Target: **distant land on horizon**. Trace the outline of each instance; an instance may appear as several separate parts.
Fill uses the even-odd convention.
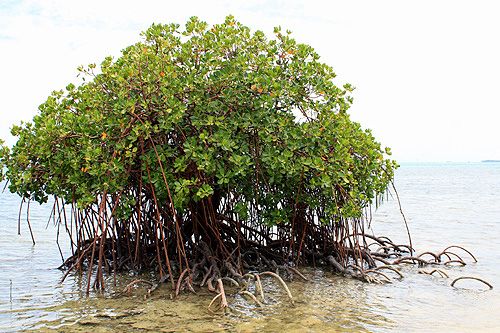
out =
[[[402,164],[452,164],[481,163],[500,163],[500,159],[487,159],[489,160],[485,160],[477,161],[479,160],[473,161],[475,160],[463,161],[455,161],[451,160],[445,161],[400,161],[397,163]]]

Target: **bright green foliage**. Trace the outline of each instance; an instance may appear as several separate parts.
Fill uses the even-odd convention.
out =
[[[7,170],[10,191],[44,203],[51,194],[83,207],[96,202],[98,194],[121,194],[121,203],[116,212],[118,217],[129,218],[135,202],[129,191],[133,188],[153,188],[158,203],[169,204],[171,198],[179,215],[191,204],[216,193],[232,203],[232,210],[243,220],[249,217],[251,207],[258,208],[257,221],[272,225],[292,221],[296,202],[302,203],[325,223],[335,222],[338,218],[359,217],[362,211],[377,195],[384,192],[393,176],[394,161],[384,158],[385,152],[368,131],[363,131],[346,113],[352,102],[350,84],[340,88],[333,83],[335,75],[331,67],[319,62],[319,57],[310,46],[297,43],[279,28],[275,29],[275,39],[268,40],[260,30],[253,33],[229,16],[224,23],[211,27],[193,17],[186,25],[186,30],[181,32],[178,25],[154,25],[143,34],[144,41],[128,47],[116,61],[106,58],[98,71],[95,65],[78,69],[87,80],[79,88],[71,84],[63,91],[56,91],[39,107],[40,113],[30,122],[13,127],[12,132],[19,139],[10,153],[4,150],[1,159]]]

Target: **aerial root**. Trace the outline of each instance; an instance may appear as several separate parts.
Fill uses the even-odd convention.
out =
[[[467,265],[466,264],[463,260],[449,260],[445,262],[444,261],[443,265],[447,265],[453,263],[458,263],[462,265],[463,266]]]
[[[227,298],[226,297],[224,289],[222,280],[219,277],[217,280],[219,287],[219,291],[222,296],[221,297],[221,307],[225,309],[226,308],[228,308]]]
[[[142,279],[138,279],[140,280],[136,280],[130,283],[125,287],[121,293],[123,294],[126,293],[130,294],[130,288],[134,285],[138,283],[144,283],[149,284],[152,288],[154,285],[154,283],[150,281]]]
[[[217,312],[220,309],[222,309],[224,315],[226,313],[226,309],[228,309],[228,304],[223,285],[222,279],[218,277],[217,281],[219,290],[217,291],[218,293],[212,300],[208,306],[208,310],[213,313]],[[211,308],[213,304],[220,297],[220,301],[218,305],[215,310],[215,311],[211,309]]]
[[[389,251],[395,249],[393,246],[380,246],[374,253],[378,254],[376,255],[384,256],[388,257],[393,256],[399,257],[401,255],[398,253],[394,252],[390,253]],[[383,252],[380,251],[383,250]]]
[[[366,270],[365,273],[373,273],[378,274],[382,276],[387,280],[385,281],[381,280],[379,281],[390,283],[392,283],[392,279],[391,279],[385,274],[377,270]]]
[[[207,287],[210,292],[217,292],[217,291],[213,286],[212,282],[214,278],[213,276],[209,278],[207,282]]]
[[[432,275],[437,272],[438,273],[442,276],[441,277],[449,278],[448,274],[443,271],[439,269],[434,269],[431,271],[420,270],[419,273],[424,274]]]
[[[477,263],[477,259],[475,257],[471,252],[464,248],[460,246],[455,245],[451,245],[444,249],[438,256],[440,256],[445,253],[449,253],[451,252],[447,251],[448,249],[453,248],[457,248],[462,250],[469,254],[474,260],[475,263]]]
[[[351,271],[347,272],[354,277],[361,280],[365,281],[369,283],[373,283],[371,282],[382,284],[386,282],[392,283],[390,282],[392,282],[390,278],[389,278],[384,274],[383,273],[372,270],[370,270],[364,271],[363,268],[353,264],[349,264],[345,267],[348,268],[352,268],[360,273],[350,272]],[[386,280],[382,280],[372,276],[367,275],[368,272],[370,272],[384,276]]]
[[[170,276],[171,275],[167,274],[163,276],[158,282],[153,284],[149,290],[148,288],[147,295],[149,297],[150,297],[152,292],[162,283],[167,280]]]
[[[287,293],[288,296],[293,305],[294,303],[293,298],[291,293],[288,287],[281,277],[275,273],[269,271],[265,271],[258,274],[259,275],[270,275],[276,278],[282,285]]]
[[[240,284],[237,281],[230,277],[225,276],[225,277],[220,278],[223,280],[229,281],[230,282],[238,288],[240,288]]]
[[[220,293],[216,295],[212,300],[208,306],[208,310],[212,312],[213,313],[215,312],[211,310],[211,307],[212,305],[215,301],[216,300],[220,297],[221,297],[221,294]]]
[[[456,282],[463,279],[471,279],[479,281],[487,285],[490,289],[490,290],[494,288],[493,287],[491,284],[484,280],[480,278],[469,276],[462,276],[457,278],[452,281],[451,286],[453,287]]]
[[[389,266],[392,264],[389,261],[384,259],[377,256],[373,256],[374,261],[375,260],[382,262],[384,265],[385,266]],[[373,253],[371,254],[373,255]]]
[[[187,278],[186,277],[183,283],[183,286],[187,286],[190,291],[195,294],[196,294],[196,292],[193,286],[191,279]]]
[[[349,267],[352,268],[360,272],[361,276],[365,277],[366,275],[364,271],[361,267],[358,266],[353,264],[350,264],[345,267]]]
[[[367,275],[363,278],[366,282],[371,283],[383,284],[389,281],[386,280],[384,280],[371,276]]]
[[[244,290],[248,291],[250,283],[250,281],[255,279],[255,276],[252,274],[247,273],[247,274],[244,275],[243,278],[247,278],[245,285],[242,287],[240,291],[244,291]]]
[[[394,271],[400,278],[404,278],[404,275],[396,268],[389,265],[383,265],[375,268],[374,270],[377,271],[381,269],[388,269]]]
[[[259,308],[264,308],[266,299],[262,279],[263,275],[270,275],[281,284],[290,302],[294,305],[294,298],[285,280],[296,276],[305,281],[310,281],[295,267],[289,266],[285,260],[281,260],[266,250],[252,248],[238,256],[234,255],[235,251],[229,251],[226,260],[215,261],[207,245],[203,250],[204,257],[199,263],[186,262],[174,286],[175,299],[185,288],[195,292],[193,286],[197,285],[201,287],[206,286],[208,290],[215,293],[207,308],[211,313],[226,314],[229,308],[223,281],[228,285],[234,285],[236,292],[249,301],[253,300]],[[439,265],[448,266],[453,264],[466,265],[462,257],[453,251],[462,250],[473,258],[477,262],[476,258],[467,250],[459,246],[449,246],[439,253],[427,251],[419,254],[412,254],[413,249],[405,245],[396,244],[386,237],[371,237],[375,242],[368,245],[358,246],[356,251],[352,244],[345,253],[313,251],[305,252],[305,258],[312,256],[325,263],[341,275],[354,278],[369,283],[376,283],[380,284],[393,283],[395,279],[405,278],[398,264]],[[138,283],[149,284],[148,297],[157,287],[172,276],[167,274],[156,283],[145,280],[136,280],[129,284],[121,293],[130,293],[132,286]],[[421,270],[418,272],[433,275],[439,274],[440,278],[449,278],[448,274],[439,268],[427,271]],[[479,278],[464,276],[456,279],[451,283],[452,288],[460,279],[474,279],[485,284],[492,290],[492,285]],[[371,251],[370,248],[378,248],[377,251]],[[375,265],[375,261],[379,261],[380,266]],[[393,273],[385,271],[390,269]]]
[[[376,244],[380,245],[379,249],[375,252],[380,252],[378,251],[382,249],[385,251],[393,250],[401,253],[402,252],[408,252],[412,253],[414,250],[411,246],[404,244],[402,245],[396,244],[389,238],[385,236],[380,236],[378,237],[370,235],[362,234],[352,234],[346,237],[347,238],[354,236],[362,236],[368,238],[369,238],[375,241],[375,243],[371,243],[369,246]],[[406,250],[402,249],[404,248],[408,249]]]
[[[345,274],[346,270],[343,266],[343,265],[338,262],[332,255],[330,255],[325,258],[337,271],[338,271]]]

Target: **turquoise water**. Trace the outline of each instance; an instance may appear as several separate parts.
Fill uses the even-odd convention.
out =
[[[181,301],[170,300],[168,287],[160,288],[152,298],[144,299],[145,288],[137,288],[131,297],[112,298],[113,293],[122,289],[133,278],[127,274],[118,275],[116,287],[112,287],[112,277],[109,278],[110,291],[101,295],[94,293],[88,296],[81,292],[86,282],[86,276],[71,275],[63,284],[59,283],[64,273],[57,269],[62,259],[56,242],[57,230],[49,219],[51,205],[31,204],[29,217],[36,242],[33,246],[26,219],[26,204],[21,215],[21,235],[18,236],[19,198],[7,192],[0,194],[0,331],[34,330],[39,331],[212,331],[217,330],[252,331],[256,330],[273,331],[281,330],[302,332],[329,331],[408,331],[435,332],[450,331],[471,332],[496,331],[500,329],[500,252],[497,247],[500,234],[500,163],[415,163],[402,165],[396,172],[395,183],[417,253],[427,250],[439,252],[449,245],[460,245],[471,251],[479,261],[475,264],[464,255],[468,266],[442,268],[450,275],[449,279],[417,273],[422,268],[411,266],[402,267],[405,278],[388,285],[374,285],[335,276],[322,269],[303,269],[312,282],[290,282],[291,291],[299,301],[292,308],[276,283],[270,279],[265,281],[268,296],[265,311],[239,296],[230,293],[231,314],[223,318],[211,314],[205,309],[213,296],[201,290],[198,295],[183,294]],[[392,193],[378,210],[373,210],[371,225],[374,234],[390,236],[396,243],[409,243],[397,202]],[[456,289],[449,286],[452,279],[463,275],[481,277],[495,286],[492,291],[476,281],[459,281]],[[61,229],[59,243],[64,257],[69,254],[69,245]]]

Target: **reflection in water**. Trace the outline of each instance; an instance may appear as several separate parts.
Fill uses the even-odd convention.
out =
[[[419,331],[423,332],[462,331],[496,331],[500,325],[500,259],[497,242],[500,232],[500,165],[414,165],[404,166],[396,172],[396,184],[418,253],[425,250],[440,251],[449,244],[463,245],[475,254],[480,262],[462,267],[443,267],[450,278],[417,273],[421,268],[409,265],[401,267],[405,278],[399,279],[392,274],[393,284],[381,285],[369,284],[332,275],[328,269],[320,267],[302,269],[311,282],[295,281],[288,283],[296,302],[292,307],[281,287],[273,278],[263,278],[266,295],[265,309],[260,309],[253,302],[237,294],[234,287],[227,286],[231,311],[225,318],[211,313],[206,309],[213,296],[202,287],[196,296],[186,291],[176,300],[171,299],[171,291],[168,284],[161,285],[150,298],[145,298],[146,286],[134,287],[130,296],[117,296],[126,285],[137,277],[124,273],[117,276],[117,286],[113,287],[113,276],[108,277],[106,294],[85,295],[87,275],[70,275],[63,284],[59,283],[64,273],[57,269],[62,261],[55,240],[56,230],[52,224],[45,228],[51,207],[32,204],[30,208],[30,219],[36,242],[34,247],[23,215],[21,222],[21,236],[17,235],[19,199],[8,193],[0,193],[0,331],[95,332],[136,331],[142,332],[207,331],[270,331],[323,332],[327,331],[360,332]],[[406,232],[402,224],[397,203],[390,199],[374,214],[373,227],[377,235],[389,235],[398,243],[406,243]],[[460,281],[457,289],[449,286],[454,278],[464,275],[483,277],[494,286],[493,291],[474,281]],[[70,247],[61,240],[61,248],[66,251]],[[154,279],[153,275],[142,278]]]

